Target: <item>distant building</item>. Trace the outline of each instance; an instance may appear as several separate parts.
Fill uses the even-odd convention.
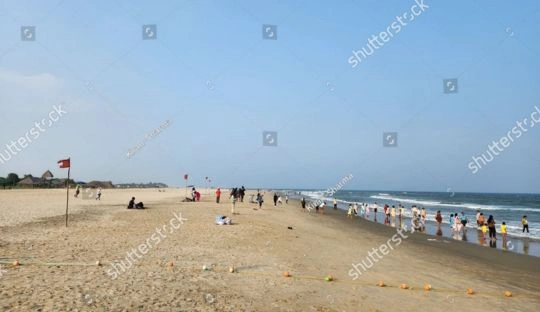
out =
[[[91,181],[86,184],[86,187],[95,188],[113,188],[115,187],[111,181]]]
[[[30,175],[27,175],[26,177],[21,180],[17,183],[18,186],[23,187],[30,188],[41,187],[44,185],[46,185],[45,181],[41,178],[35,178]]]

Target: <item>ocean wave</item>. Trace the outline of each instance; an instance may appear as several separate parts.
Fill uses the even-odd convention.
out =
[[[448,207],[463,208],[473,210],[491,210],[495,211],[500,210],[525,211],[536,212],[540,212],[540,208],[520,207],[506,206],[488,205],[469,203],[444,203],[437,201],[429,201],[423,200],[402,198],[390,196],[371,195],[370,198],[376,199],[396,201],[396,202],[409,203],[418,205],[423,206],[431,206]]]

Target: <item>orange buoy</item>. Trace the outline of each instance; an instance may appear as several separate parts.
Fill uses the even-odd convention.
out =
[[[18,260],[14,260],[16,261],[13,261],[12,265],[16,267],[20,265],[20,262]]]
[[[508,291],[505,291],[504,293],[505,297],[512,297],[512,292]]]
[[[283,276],[286,277],[290,277],[291,275],[288,271],[284,271],[286,272],[283,272]]]
[[[467,288],[467,292],[465,292],[469,295],[473,295],[474,294],[474,290],[471,288]]]
[[[409,286],[406,284],[400,284],[400,288],[403,289],[409,289]]]
[[[386,286],[384,282],[385,281],[380,280],[377,284],[377,286],[381,287],[385,287]]]
[[[425,291],[429,291],[432,290],[432,286],[431,285],[426,283],[425,285],[424,283],[424,287],[423,287]]]

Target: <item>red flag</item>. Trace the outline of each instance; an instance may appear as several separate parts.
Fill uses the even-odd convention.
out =
[[[185,174],[184,176],[184,180],[188,180],[188,174]]]
[[[59,160],[57,163],[59,164],[59,168],[70,168],[70,159],[68,158],[69,159]]]

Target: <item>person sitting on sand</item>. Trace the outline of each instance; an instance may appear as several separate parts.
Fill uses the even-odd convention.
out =
[[[134,209],[135,207],[135,197],[131,197],[133,198],[129,201],[127,208],[128,209]]]

